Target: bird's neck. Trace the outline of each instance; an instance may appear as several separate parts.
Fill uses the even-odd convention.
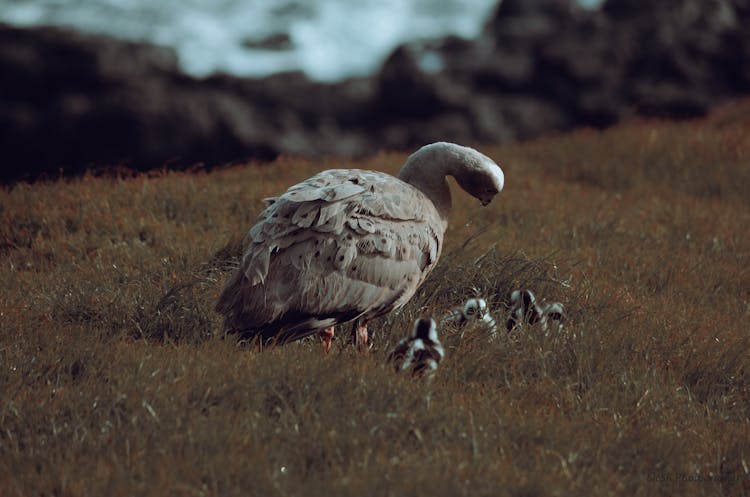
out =
[[[454,174],[454,162],[449,160],[439,154],[418,154],[414,153],[407,161],[399,172],[398,178],[422,191],[432,202],[436,208],[445,227],[447,224],[448,218],[451,208],[451,193],[446,177]]]

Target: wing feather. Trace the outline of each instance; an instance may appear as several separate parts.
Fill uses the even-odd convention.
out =
[[[317,219],[320,208],[320,202],[306,202],[300,204],[292,216],[291,222],[295,226],[301,228],[309,228]]]
[[[316,227],[324,225],[340,211],[341,207],[340,203],[330,203],[323,205],[320,209],[320,213],[316,223]]]

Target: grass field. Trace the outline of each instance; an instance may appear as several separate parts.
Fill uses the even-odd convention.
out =
[[[503,165],[507,187],[487,209],[454,187],[454,208],[441,263],[403,312],[374,322],[375,347],[364,357],[338,341],[326,359],[313,340],[261,352],[218,338],[221,320],[211,309],[240,249],[240,242],[261,208],[261,200],[322,169],[350,166],[396,172],[407,154],[387,152],[364,162],[281,160],[202,173],[169,173],[131,178],[85,178],[3,188],[0,192],[0,488],[1,496],[326,495],[750,495],[750,102],[744,100],[694,122],[634,121],[604,132],[585,130],[517,145],[478,147]],[[486,297],[501,323],[510,290],[530,287],[540,298],[563,301],[570,319],[562,331],[546,335],[536,327],[523,328],[489,345],[471,328],[462,337],[443,329],[446,358],[431,384],[396,375],[383,362],[389,347],[406,334],[414,318],[427,309],[437,317],[472,294],[474,287]]]

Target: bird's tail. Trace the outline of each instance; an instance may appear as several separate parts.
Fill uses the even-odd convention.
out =
[[[242,271],[235,271],[225,286],[215,306],[215,311],[224,316],[224,331],[226,332],[236,328],[238,324],[238,320],[244,306],[243,295],[243,283],[244,275]]]

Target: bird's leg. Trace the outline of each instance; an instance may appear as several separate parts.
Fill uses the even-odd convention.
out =
[[[356,326],[355,335],[355,344],[359,352],[365,352],[367,349],[368,335],[367,322],[357,322],[355,326]]]
[[[356,347],[359,352],[364,352],[367,350],[368,340],[368,335],[367,322],[361,319],[356,319],[352,325],[350,339],[352,344]]]
[[[324,355],[328,354],[332,346],[332,341],[334,337],[334,326],[331,326],[319,331],[318,335],[320,338],[322,347],[322,351]]]

